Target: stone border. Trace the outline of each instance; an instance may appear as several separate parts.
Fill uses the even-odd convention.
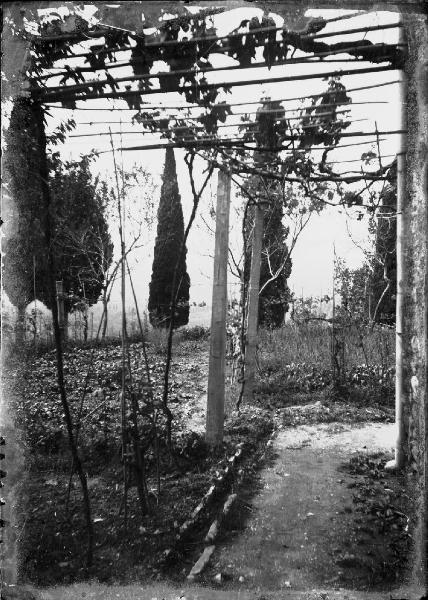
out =
[[[223,505],[222,510],[214,520],[211,525],[203,541],[205,545],[204,549],[195,564],[194,564],[187,577],[187,581],[195,581],[202,572],[207,566],[216,547],[213,543],[218,537],[223,523],[230,512],[238,497],[237,492],[231,492],[228,496]],[[262,463],[266,458],[268,452],[273,444],[273,440],[277,433],[275,428],[269,438],[263,451],[257,460],[257,464]],[[237,488],[241,485],[245,476],[245,472],[243,468],[239,468],[238,475],[234,487]],[[228,461],[232,461],[238,453],[239,451]],[[230,464],[225,470],[225,472],[230,468]],[[236,460],[231,464],[235,465]]]
[[[233,473],[237,463],[242,457],[244,446],[242,442],[237,445],[235,453],[231,457],[227,459],[229,464],[224,469],[222,473],[216,478],[214,483],[208,490],[199,503],[192,512],[190,516],[180,527],[176,536],[172,547],[165,550],[162,554],[159,562],[162,566],[174,555],[175,549],[181,545],[189,535],[196,525],[204,511],[209,507],[225,485],[227,481]]]

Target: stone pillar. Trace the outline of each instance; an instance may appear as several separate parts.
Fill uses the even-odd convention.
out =
[[[407,128],[406,187],[402,210],[403,276],[403,330],[402,335],[404,408],[403,412],[404,434],[403,441],[410,482],[418,503],[418,523],[414,538],[417,551],[414,562],[415,583],[419,583],[426,591],[427,582],[427,513],[428,439],[427,435],[428,411],[428,221],[428,39],[428,26],[425,15],[404,15],[405,34],[409,50],[405,68],[407,79]]]

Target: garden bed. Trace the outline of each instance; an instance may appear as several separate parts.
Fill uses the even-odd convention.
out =
[[[86,528],[83,516],[80,485],[76,475],[72,482],[67,506],[71,461],[67,446],[56,380],[54,353],[48,353],[23,363],[10,364],[5,387],[19,427],[22,431],[27,471],[22,487],[19,509],[20,576],[22,580],[44,585],[69,582],[90,578],[111,582],[158,579],[166,575],[181,578],[189,571],[196,545],[202,538],[228,493],[233,480],[233,473],[228,473],[225,482],[221,479],[238,447],[242,445],[242,468],[246,468],[247,458],[259,448],[271,433],[273,426],[271,416],[260,408],[246,407],[239,414],[231,413],[225,423],[224,444],[214,452],[209,451],[200,432],[204,410],[201,402],[206,386],[207,342],[184,341],[177,347],[172,370],[170,404],[174,414],[173,429],[174,461],[170,457],[165,445],[161,447],[160,490],[158,494],[155,457],[148,454],[147,481],[151,506],[150,514],[141,516],[135,483],[131,482],[127,502],[127,527],[124,526],[123,479],[120,455],[120,404],[118,397],[120,382],[120,346],[105,347],[73,349],[65,354],[65,372],[67,391],[73,417],[77,415],[88,368],[93,364],[93,373],[86,383],[88,392],[82,413],[80,447],[88,482],[96,541],[93,567],[85,568]],[[149,360],[155,391],[161,389],[164,361],[154,348],[149,348]],[[212,485],[220,488],[211,502],[207,502],[185,536],[179,533]],[[135,343],[130,347],[134,371],[142,370],[141,344]],[[164,561],[167,549],[173,549],[174,561]]]

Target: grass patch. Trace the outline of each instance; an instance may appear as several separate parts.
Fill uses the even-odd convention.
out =
[[[279,330],[260,330],[259,359],[259,370],[256,388],[256,394],[259,401],[272,407],[282,407],[294,404],[301,404],[305,397],[309,403],[315,394],[324,393],[336,398],[339,394],[341,399],[359,406],[370,405],[392,407],[394,403],[395,374],[394,335],[390,328],[380,327],[368,332],[362,348],[359,334],[352,328],[345,330],[343,342],[344,346],[343,360],[339,393],[332,370],[330,331],[328,327],[315,323],[306,323],[302,324],[288,323]]]

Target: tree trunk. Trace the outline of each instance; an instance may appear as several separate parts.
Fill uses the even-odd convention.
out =
[[[40,105],[35,104],[34,109],[34,117],[38,124],[38,144],[40,152],[40,176],[43,204],[41,211],[44,217],[44,231],[48,260],[49,291],[52,310],[52,319],[55,343],[57,364],[57,378],[64,418],[67,431],[72,459],[81,484],[83,500],[83,504],[88,541],[86,561],[88,567],[92,565],[93,559],[94,532],[91,514],[91,507],[86,475],[82,465],[74,434],[74,429],[65,387],[62,339],[58,311],[56,287],[54,276],[55,270],[55,260],[52,243],[51,202],[51,196],[48,181],[49,173],[46,152],[46,140],[43,119],[43,111]]]
[[[103,290],[103,298],[102,296],[103,310],[102,317],[103,321],[102,332],[101,336],[102,340],[105,340],[107,330],[108,318],[108,301],[107,297],[106,290]]]
[[[26,315],[25,313],[26,307],[25,303],[24,305],[19,305],[15,308],[17,308],[17,317],[15,329],[15,341],[18,345],[25,341],[25,329],[26,331],[25,325]]]
[[[253,396],[254,390],[256,366],[256,357],[258,334],[259,291],[260,285],[260,277],[261,259],[263,236],[263,208],[259,205],[255,207],[255,214],[252,249],[248,296],[247,324],[244,366],[244,375],[242,399],[245,401],[251,401]]]
[[[223,439],[224,413],[225,379],[226,327],[227,301],[227,276],[228,254],[229,218],[231,178],[229,174],[219,170],[218,179],[214,268],[214,275],[212,301],[209,368],[207,399],[206,436],[207,443],[213,446],[220,444]]]
[[[88,338],[88,314],[87,310],[84,310],[83,313],[83,338],[84,342],[87,342]]]
[[[63,335],[63,338],[64,342],[67,342],[68,340],[69,316],[69,313],[66,309],[64,312],[63,327],[62,331]]]

